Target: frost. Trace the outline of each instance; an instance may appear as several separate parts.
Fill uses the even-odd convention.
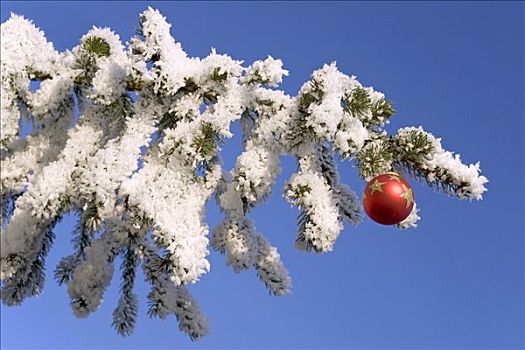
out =
[[[300,211],[296,247],[321,254],[333,250],[346,221],[354,225],[361,221],[361,204],[356,194],[339,180],[335,154],[357,163],[362,179],[395,169],[423,179],[460,198],[481,199],[488,179],[480,174],[479,163],[463,165],[460,156],[442,148],[441,140],[420,128],[403,128],[390,137],[383,128],[395,111],[384,94],[339,71],[335,63],[322,65],[302,87],[297,96],[290,96],[278,88],[287,73],[281,60],[270,56],[247,65],[213,48],[205,58],[189,57],[170,32],[171,26],[160,12],[150,7],[140,15],[140,31],[125,45],[112,29],[92,27],[70,51],[58,52],[33,23],[14,13],[1,27],[1,85],[0,182],[3,232],[0,236],[0,266],[3,304],[18,305],[27,297],[37,296],[43,289],[45,258],[53,242],[53,227],[65,213],[74,212],[80,217],[74,232],[73,253],[61,260],[54,273],[59,284],[66,283],[74,314],[82,318],[99,309],[114,272],[115,257],[122,255],[122,295],[113,314],[113,324],[120,334],[130,335],[136,315],[136,296],[132,293],[136,268],[140,265],[152,289],[148,295],[148,315],[163,318],[174,314],[181,330],[195,340],[207,335],[210,326],[186,286],[199,281],[210,269],[209,248],[225,255],[226,264],[239,273],[253,268],[272,296],[291,293],[292,283],[279,252],[257,229],[250,212],[269,197],[281,172],[281,156],[291,156],[299,166],[286,183],[283,195]],[[223,170],[220,151],[232,135],[232,123],[241,122],[242,149],[232,169]],[[213,195],[225,217],[212,231],[205,221],[205,209]],[[417,206],[399,228],[415,227],[419,217]],[[21,137],[18,128],[21,120],[32,125],[29,135]],[[35,93],[29,88],[31,80],[41,82]]]

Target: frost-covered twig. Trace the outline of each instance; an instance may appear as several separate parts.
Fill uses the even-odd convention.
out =
[[[176,315],[179,325],[179,329],[189,335],[192,340],[196,340],[204,336],[208,333],[208,321],[202,313],[197,303],[184,286],[176,286],[170,279],[167,266],[164,261],[155,251],[145,239],[139,246],[140,255],[143,262],[142,267],[146,278],[152,285],[152,289],[148,295],[149,305],[148,313],[151,317],[155,316],[163,319],[171,314]]]
[[[333,250],[345,220],[356,225],[361,219],[361,207],[355,193],[339,179],[336,158],[354,160],[364,180],[388,171],[405,171],[460,198],[482,199],[487,179],[480,175],[479,164],[463,165],[459,156],[443,149],[440,140],[420,128],[403,128],[391,136],[383,129],[395,112],[384,94],[339,71],[333,62],[315,71],[296,96],[289,96],[278,88],[287,72],[281,60],[269,56],[248,66],[214,49],[205,58],[189,57],[170,32],[171,26],[159,11],[149,8],[140,15],[140,29],[126,46],[111,29],[92,27],[71,51],[58,52],[31,22],[16,14],[1,25],[1,82],[0,182],[3,232],[1,236],[0,266],[3,304],[19,304],[27,297],[38,295],[44,286],[44,261],[53,240],[53,227],[65,212],[79,212],[79,223],[74,231],[74,252],[61,260],[54,273],[59,283],[66,283],[74,314],[83,318],[99,307],[113,274],[115,256],[123,253],[121,296],[112,321],[118,333],[128,336],[134,328],[137,305],[133,287],[139,259],[152,290],[148,296],[150,316],[176,315],[181,330],[196,340],[208,333],[208,323],[184,285],[197,282],[209,269],[209,245],[226,256],[226,262],[237,272],[253,268],[272,295],[283,295],[291,291],[291,280],[277,250],[255,228],[250,212],[270,195],[281,171],[281,156],[295,156],[299,168],[285,184],[285,197],[300,210],[297,248],[321,253]],[[242,150],[232,170],[222,170],[221,147],[232,136],[231,125],[240,119],[243,133]],[[225,218],[215,229],[209,241],[204,209],[214,194]],[[415,227],[419,217],[416,205],[411,213],[398,227]],[[21,121],[31,127],[29,136],[22,138],[19,128]],[[33,93],[31,80],[41,83]]]

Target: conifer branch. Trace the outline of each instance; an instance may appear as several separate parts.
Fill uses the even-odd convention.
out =
[[[272,296],[289,293],[292,283],[277,250],[255,229],[249,213],[270,196],[281,170],[280,156],[296,157],[299,167],[285,185],[285,198],[299,209],[296,247],[321,254],[333,250],[345,219],[354,225],[362,219],[359,198],[339,180],[336,157],[354,160],[363,180],[392,170],[403,171],[460,198],[481,199],[488,179],[480,174],[479,164],[463,164],[459,156],[443,149],[440,140],[421,128],[404,128],[391,136],[383,129],[395,112],[393,105],[382,93],[339,71],[334,62],[315,70],[296,96],[290,96],[278,88],[287,72],[282,61],[269,56],[248,66],[214,50],[204,58],[190,57],[170,33],[171,26],[159,12],[149,7],[139,17],[140,27],[126,46],[111,29],[92,27],[70,51],[58,52],[33,23],[14,13],[2,26],[0,158],[0,198],[2,225],[0,260],[2,302],[7,305],[18,305],[27,297],[38,295],[43,288],[45,258],[53,240],[52,226],[69,210],[80,210],[79,222],[73,233],[74,252],[60,261],[54,274],[59,284],[66,283],[74,315],[83,318],[98,309],[113,275],[115,256],[123,252],[121,296],[112,323],[119,334],[128,336],[135,327],[137,299],[133,291],[136,264],[142,259],[142,270],[152,287],[148,297],[148,315],[163,318],[175,314],[180,328],[194,341],[208,333],[208,323],[185,285],[196,282],[210,270],[209,245],[226,256],[226,262],[237,272],[253,268]],[[233,136],[231,125],[240,119],[243,131],[242,151],[230,172],[223,171],[220,160],[221,145]],[[204,213],[207,205],[214,194],[225,218],[214,230],[210,242]],[[399,228],[414,227],[419,217],[417,206]],[[21,119],[31,123],[30,135],[23,137],[19,127]],[[31,80],[41,81],[37,91],[30,90]]]
[[[117,308],[113,311],[113,319],[112,326],[114,327],[118,334],[125,336],[131,335],[135,327],[138,307],[137,302],[137,295],[133,293],[133,287],[135,283],[135,271],[138,261],[134,249],[134,244],[130,242],[124,251],[122,264],[121,267],[122,272],[121,283],[121,295],[119,299]]]

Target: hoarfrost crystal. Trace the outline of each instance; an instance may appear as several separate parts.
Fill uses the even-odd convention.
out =
[[[440,139],[420,128],[404,128],[389,136],[383,128],[395,112],[384,94],[339,71],[335,63],[327,64],[314,72],[295,97],[277,89],[287,74],[282,61],[270,56],[247,65],[213,49],[205,58],[189,57],[170,32],[171,26],[159,11],[149,8],[140,15],[140,30],[125,46],[111,29],[92,27],[73,49],[59,53],[31,21],[14,14],[1,25],[1,110],[0,157],[2,165],[0,180],[3,230],[0,249],[1,295],[3,303],[12,306],[40,293],[44,285],[45,258],[54,241],[53,226],[69,211],[80,217],[73,233],[74,252],[61,260],[54,271],[57,282],[66,284],[74,314],[83,318],[98,309],[115,272],[114,261],[121,255],[121,296],[113,315],[113,326],[122,336],[132,333],[137,313],[137,297],[133,292],[136,268],[141,267],[150,286],[148,315],[162,318],[175,315],[180,329],[194,341],[208,334],[209,324],[185,285],[195,283],[210,270],[209,248],[226,255],[226,263],[237,273],[253,268],[272,296],[290,293],[292,282],[277,249],[257,230],[249,212],[270,195],[281,171],[280,157],[286,155],[296,158],[298,169],[285,184],[284,197],[300,210],[296,246],[303,250],[321,253],[333,250],[346,222],[357,225],[362,219],[360,202],[353,190],[339,180],[335,154],[356,163],[364,180],[387,171],[405,172],[460,198],[481,199],[487,179],[480,175],[479,163],[466,165],[454,153],[444,150]],[[224,170],[220,156],[221,144],[232,136],[231,125],[238,121],[241,125],[244,146],[232,170]],[[205,221],[205,207],[213,195],[224,214],[224,220],[211,231]],[[417,227],[419,209],[415,208],[399,228]],[[22,138],[19,124],[31,124],[30,134]],[[30,88],[31,81],[41,82],[36,92]]]

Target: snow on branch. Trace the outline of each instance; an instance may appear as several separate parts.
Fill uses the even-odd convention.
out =
[[[462,199],[466,198],[479,200],[482,199],[482,195],[486,190],[485,185],[489,180],[484,176],[480,175],[480,171],[479,162],[467,165],[462,163],[461,159],[459,154],[455,154],[442,148],[441,139],[435,137],[430,133],[423,130],[422,127],[407,127],[399,130],[393,137],[394,148],[396,151],[396,161],[408,171],[411,175],[425,179],[431,185],[435,185],[440,187],[449,194],[453,194]]]
[[[74,314],[83,318],[98,309],[114,272],[115,258],[122,256],[121,296],[113,314],[113,326],[120,335],[129,335],[134,329],[138,306],[133,289],[139,264],[152,287],[148,297],[148,315],[163,318],[174,314],[182,331],[195,341],[208,333],[209,324],[185,285],[195,283],[211,268],[208,259],[210,247],[226,255],[226,262],[236,273],[252,269],[273,296],[291,292],[291,279],[276,248],[255,228],[250,212],[269,197],[281,172],[281,156],[295,157],[299,167],[286,183],[284,196],[299,209],[297,248],[318,253],[332,251],[345,221],[356,225],[362,218],[360,201],[355,193],[339,179],[336,157],[355,161],[363,180],[391,170],[403,170],[462,198],[482,199],[487,179],[480,175],[479,163],[464,165],[459,156],[443,149],[440,140],[421,128],[403,128],[390,137],[383,128],[396,111],[384,94],[339,71],[334,62],[317,69],[294,97],[278,88],[288,73],[281,60],[270,56],[247,65],[214,49],[204,58],[188,56],[171,34],[171,25],[159,11],[149,8],[139,15],[140,29],[125,45],[111,29],[92,27],[73,49],[59,53],[31,21],[14,14],[1,25],[1,91],[0,176],[2,233],[0,254],[1,300],[6,305],[19,305],[25,298],[38,295],[43,290],[45,260],[54,240],[53,227],[68,212],[78,213],[79,223],[73,231],[73,252],[61,260],[55,270],[57,283],[66,284]],[[242,150],[232,170],[223,170],[219,152],[232,136],[232,124],[238,121],[242,127]],[[225,217],[210,235],[205,219],[205,209],[213,195]],[[415,227],[419,218],[417,206],[399,228]],[[19,127],[28,124],[30,133],[22,138]],[[40,83],[35,92],[29,87],[32,81]]]

